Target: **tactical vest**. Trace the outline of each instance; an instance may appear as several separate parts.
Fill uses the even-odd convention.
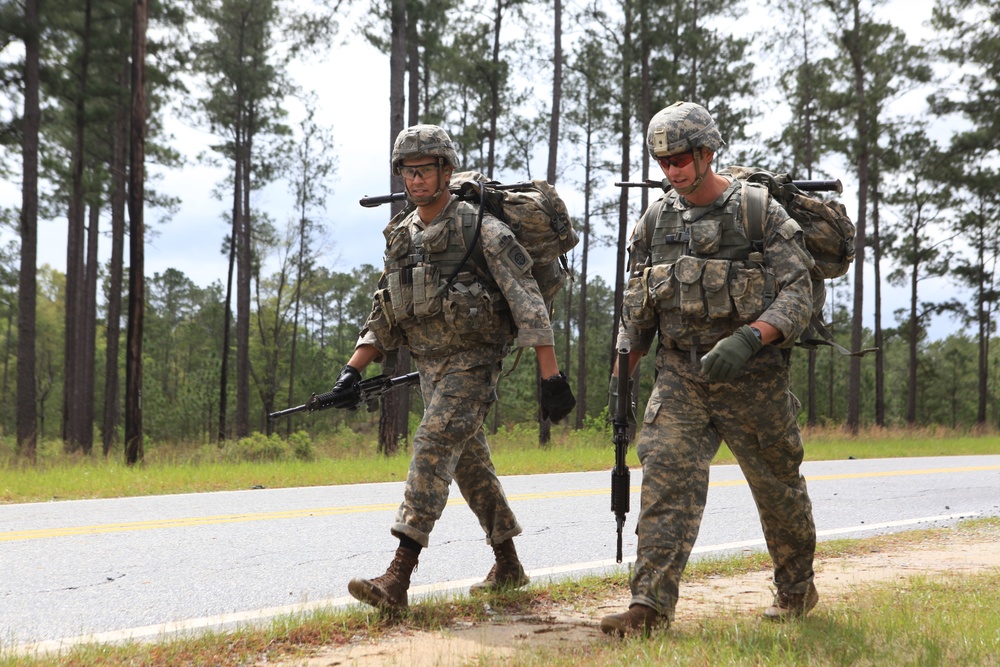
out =
[[[457,202],[446,215],[431,226],[413,233],[405,218],[387,230],[387,245],[385,253],[385,284],[391,306],[388,324],[399,326],[406,336],[410,349],[418,353],[440,352],[445,347],[453,350],[485,344],[502,344],[511,341],[513,326],[505,298],[486,267],[481,246],[476,247],[466,263],[462,264],[467,249],[462,227],[476,224],[477,212],[476,207],[464,202]],[[458,267],[462,267],[449,286],[446,281]]]
[[[661,335],[681,348],[711,345],[743,324],[755,320],[774,299],[774,278],[764,267],[762,249],[753,247],[743,218],[741,184],[736,180],[723,192],[723,204],[679,210],[673,206],[678,194],[670,192],[652,205],[643,219],[643,237],[649,249],[649,263],[644,267],[636,267],[627,290],[628,307],[633,321],[657,321]]]

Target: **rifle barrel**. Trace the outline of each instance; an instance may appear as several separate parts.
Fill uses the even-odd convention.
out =
[[[273,420],[299,412],[307,410],[307,405],[303,404],[298,406],[274,412],[268,414],[268,419]]]
[[[830,180],[797,180],[791,181],[792,185],[805,192],[816,192],[831,191],[841,194],[843,190],[842,182],[838,179]],[[666,178],[661,181],[651,179],[638,182],[614,182],[615,187],[631,188],[635,187],[644,188],[660,188],[666,191],[670,189],[669,181]]]
[[[367,208],[373,208],[385,204],[405,200],[406,194],[401,192],[384,195],[362,197],[359,201],[360,205]],[[493,182],[480,182],[487,186],[486,190],[509,190],[534,187],[531,181],[523,181],[519,182],[504,184]],[[459,195],[459,198],[465,200],[478,200],[479,194],[474,192],[462,193],[461,191],[463,183],[451,186],[450,191],[454,194]]]

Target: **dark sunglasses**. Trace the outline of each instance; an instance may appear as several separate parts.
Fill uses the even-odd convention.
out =
[[[660,165],[665,169],[669,167],[682,168],[691,164],[694,159],[694,155],[691,151],[669,156],[661,156],[657,158]]]

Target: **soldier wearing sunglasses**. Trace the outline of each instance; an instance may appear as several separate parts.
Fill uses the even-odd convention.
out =
[[[644,634],[672,623],[682,575],[697,537],[707,495],[710,463],[724,439],[743,470],[756,504],[774,571],[775,599],[762,615],[776,621],[804,616],[818,601],[813,569],[816,534],[806,483],[799,471],[804,452],[796,415],[800,405],[789,389],[790,348],[809,322],[813,309],[810,271],[813,261],[805,250],[802,231],[778,203],[758,191],[748,198],[754,187],[712,167],[725,143],[709,112],[698,104],[679,102],[656,113],[648,128],[647,147],[673,188],[647,209],[632,233],[629,250],[630,276],[624,296],[619,334],[630,342],[629,368],[614,371],[632,373],[656,337],[656,378],[637,440],[637,453],[643,468],[636,563],[631,578],[631,602],[627,611],[604,617],[600,628],[609,635]],[[763,206],[763,234],[750,234],[743,210],[754,202]],[[611,378],[611,406],[617,405],[617,377]],[[749,239],[764,238],[760,248]]]
[[[410,577],[446,504],[452,479],[478,520],[496,560],[484,581],[472,585],[472,594],[520,588],[529,582],[512,541],[521,531],[496,473],[482,426],[496,395],[495,390],[503,359],[516,339],[518,346],[535,348],[542,377],[540,403],[543,416],[558,423],[576,404],[566,375],[560,372],[554,350],[554,339],[547,308],[530,270],[532,261],[509,227],[491,215],[484,215],[477,247],[467,248],[461,225],[477,221],[478,205],[458,199],[448,188],[459,158],[448,134],[436,125],[417,125],[401,131],[394,144],[391,166],[403,179],[409,206],[386,227],[385,271],[374,296],[373,307],[352,356],[342,370],[333,391],[344,392],[344,407],[357,404],[352,396],[365,368],[403,345],[409,349],[419,371],[424,413],[412,441],[413,451],[402,502],[389,532],[400,542],[386,573],[372,579],[356,578],[348,582],[349,593],[358,600],[389,611],[407,608]]]

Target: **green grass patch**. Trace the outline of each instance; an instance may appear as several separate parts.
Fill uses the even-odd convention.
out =
[[[213,444],[149,443],[142,465],[126,466],[120,458],[63,453],[58,442],[42,442],[37,463],[29,464],[15,456],[12,438],[0,438],[0,502],[8,503],[249,489],[347,484],[404,480],[409,466],[409,448],[405,446],[395,456],[378,455],[373,435],[342,429],[332,436],[316,440],[301,432],[287,439],[259,434],[219,447]],[[537,443],[537,429],[521,426],[503,429],[488,438],[498,472],[505,475],[610,470],[614,457],[610,428],[594,424],[578,431],[560,427],[553,429],[551,441],[544,447]],[[871,458],[1000,454],[1000,435],[988,434],[978,436],[934,431],[885,430],[867,431],[852,439],[839,430],[808,430],[803,433],[807,461]],[[736,463],[725,444],[713,461],[717,464]],[[627,462],[632,467],[640,467],[634,447],[630,447]]]
[[[776,624],[764,622],[754,614],[718,612],[695,623],[683,623],[649,638],[623,641],[602,640],[561,647],[557,650],[523,648],[504,664],[546,667],[622,665],[806,665],[823,667],[863,665],[996,666],[1000,652],[1000,572],[991,572],[929,578],[920,576],[860,586],[838,597],[822,597],[820,606],[803,622]],[[377,641],[391,632],[428,631],[496,622],[515,617],[545,616],[554,606],[590,609],[594,602],[628,594],[627,574],[592,576],[524,589],[486,598],[430,598],[415,603],[405,614],[391,615],[360,607],[319,611],[279,618],[266,626],[163,640],[112,645],[93,644],[76,647],[60,655],[20,656],[0,653],[0,667],[183,665],[249,665],[306,659],[321,647],[337,647],[352,641]],[[945,542],[956,536],[982,540],[986,546],[1000,539],[1000,517],[963,521],[954,528],[913,531],[865,539],[821,542],[816,556],[820,559],[907,547],[916,543]],[[769,567],[766,556],[693,561],[684,575],[687,581],[743,574]]]

